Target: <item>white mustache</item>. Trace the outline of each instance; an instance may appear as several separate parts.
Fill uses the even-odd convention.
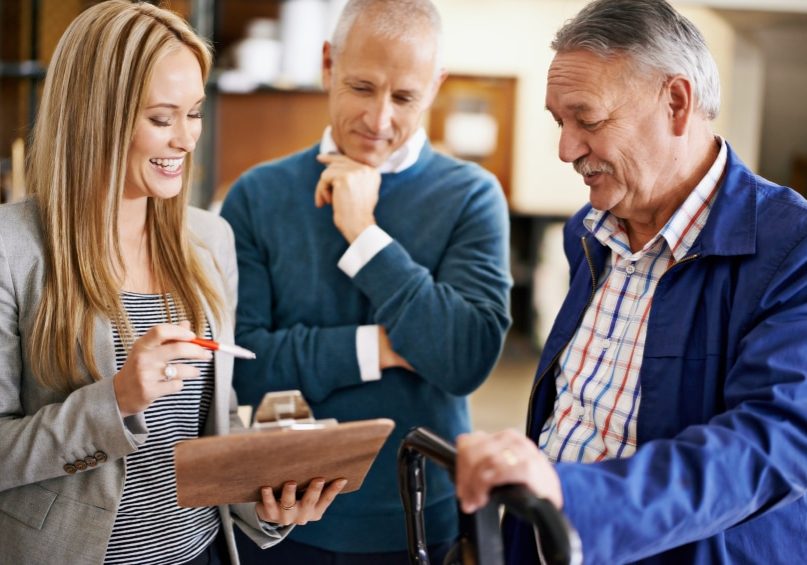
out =
[[[613,166],[608,163],[602,163],[595,165],[593,165],[587,161],[583,160],[578,160],[573,163],[575,171],[584,176],[590,175],[598,173],[613,174],[614,170]]]

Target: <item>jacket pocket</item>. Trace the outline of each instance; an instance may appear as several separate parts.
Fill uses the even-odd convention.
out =
[[[11,489],[0,493],[0,511],[30,527],[41,530],[45,520],[58,494],[33,484]]]

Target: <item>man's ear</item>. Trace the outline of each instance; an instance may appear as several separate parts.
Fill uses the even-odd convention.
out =
[[[438,75],[433,81],[427,107],[431,106],[440,88],[448,76],[448,72],[445,68],[441,68]]]
[[[681,136],[685,134],[687,130],[692,116],[695,110],[695,101],[692,90],[692,85],[689,79],[683,76],[677,75],[668,79],[666,85],[666,94],[672,130],[675,136]]]
[[[322,54],[322,83],[324,91],[330,91],[331,83],[334,61],[333,60],[333,48],[330,42],[326,41],[323,43]]]

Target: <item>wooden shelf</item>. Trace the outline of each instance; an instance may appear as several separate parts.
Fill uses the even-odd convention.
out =
[[[516,78],[452,74],[448,76],[437,95],[430,111],[429,128],[429,136],[434,145],[441,146],[444,139],[446,119],[454,112],[461,109],[463,103],[471,102],[485,107],[485,113],[494,118],[498,126],[495,150],[489,156],[476,160],[480,165],[495,174],[509,200],[511,185],[515,106],[515,100],[517,83]]]
[[[326,94],[320,91],[292,91],[269,89],[263,89],[253,93],[245,94],[217,93],[217,120],[216,159],[218,164],[216,179],[216,199],[222,198],[231,184],[247,169],[261,162],[281,157],[305,148],[319,141],[329,121]]]

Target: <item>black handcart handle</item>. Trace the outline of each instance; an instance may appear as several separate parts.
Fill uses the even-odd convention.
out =
[[[489,503],[472,515],[464,514],[460,509],[460,538],[459,555],[453,556],[454,562],[466,565],[504,565],[502,539],[499,533],[499,506],[503,505],[508,512],[535,526],[538,549],[543,562],[552,565],[574,565],[582,562],[581,546],[578,535],[565,518],[549,501],[535,497],[527,488],[520,485],[505,485],[491,490]],[[425,456],[446,469],[453,480],[455,472],[456,448],[426,428],[414,428],[404,438],[398,452],[399,489],[406,516],[410,561],[414,565],[430,565],[427,551],[423,513],[425,506]]]

